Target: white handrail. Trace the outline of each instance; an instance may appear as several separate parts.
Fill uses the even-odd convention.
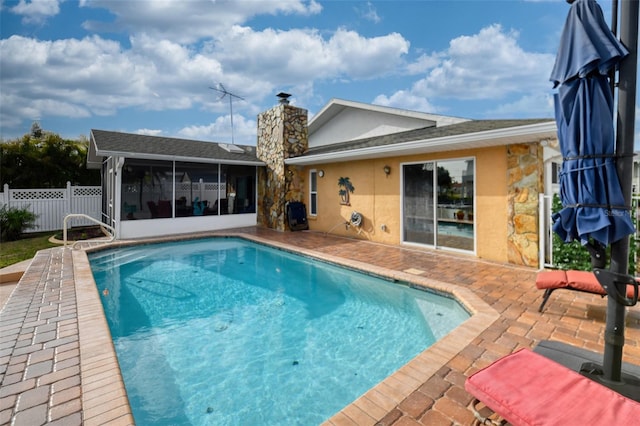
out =
[[[103,232],[105,232],[105,228],[109,229],[111,238],[108,240],[102,240],[105,242],[111,242],[115,240],[115,228],[102,222],[88,215],[79,213],[77,214],[69,214],[65,216],[63,223],[63,235],[64,249],[67,245],[67,223],[68,219],[73,218],[83,218],[100,225]],[[75,245],[78,241],[77,241],[72,245],[72,250]]]

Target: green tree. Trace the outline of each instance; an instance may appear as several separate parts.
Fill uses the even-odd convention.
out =
[[[58,188],[65,187],[68,181],[73,185],[100,185],[100,170],[87,170],[86,163],[88,151],[88,140],[82,137],[77,140],[65,140],[55,133],[43,131],[36,125],[30,133],[14,140],[0,142],[0,186],[7,184],[13,189],[30,188]]]

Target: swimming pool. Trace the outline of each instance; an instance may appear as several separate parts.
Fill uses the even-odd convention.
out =
[[[137,425],[152,424],[319,424],[411,359],[468,317],[467,312],[453,300],[256,244],[234,239],[211,239],[168,244],[149,245],[99,252],[90,255],[92,270],[100,291]]]

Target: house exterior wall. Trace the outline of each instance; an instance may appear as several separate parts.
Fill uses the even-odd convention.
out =
[[[301,170],[296,167],[289,167],[285,165],[285,159],[301,155],[308,150],[307,110],[286,104],[280,104],[275,107],[258,115],[258,128],[257,155],[259,159],[266,163],[266,167],[259,171],[258,180],[258,191],[257,220],[258,224],[274,229],[283,231],[287,229],[285,217],[285,206],[288,201],[301,201],[303,184]]]
[[[324,176],[317,181],[318,215],[309,217],[310,230],[324,232],[391,244],[401,244],[402,215],[401,182],[402,164],[473,157],[475,161],[475,218],[476,256],[485,259],[531,266],[537,266],[538,247],[537,196],[542,187],[542,164],[538,144],[502,146],[425,155],[407,156],[307,166],[305,174],[312,170],[323,170]],[[354,188],[349,198],[350,205],[341,204],[338,181],[342,177],[348,177]],[[363,216],[362,227],[355,227],[346,225],[355,210]],[[388,177],[383,170],[385,165],[392,169]],[[303,202],[309,204],[308,194]]]
[[[344,162],[314,166],[308,169],[324,170],[324,177],[318,179],[318,215],[314,217],[309,217],[310,229],[325,232],[392,244],[400,244],[400,190],[399,167],[398,158],[382,159]],[[350,194],[350,201],[349,205],[342,204],[339,193],[338,178],[347,176],[353,184],[354,192]],[[345,226],[355,210],[363,216],[363,221],[361,227],[357,228]],[[386,176],[383,170],[384,165],[389,165],[391,169],[390,176]],[[304,202],[308,205],[309,201],[307,197]],[[385,225],[384,231],[381,225]]]
[[[447,233],[440,234],[442,247],[458,247],[485,259],[534,267],[538,266],[539,246],[538,196],[544,189],[543,149],[539,141],[432,153],[348,161],[335,161],[305,166],[285,165],[286,159],[300,156],[308,151],[307,111],[287,104],[280,104],[258,116],[258,132],[257,155],[267,166],[259,172],[257,221],[259,225],[282,231],[288,230],[286,218],[286,202],[301,201],[310,207],[310,171],[318,171],[316,188],[317,214],[308,216],[310,230],[390,244],[403,244],[403,192],[401,176],[404,164],[413,164],[431,161],[462,160],[473,159],[474,171],[473,227],[474,233],[473,245],[453,240],[465,237]],[[326,127],[334,131],[357,119],[346,114],[343,123],[341,117],[333,118],[332,125]],[[358,227],[350,223],[354,211],[364,218]],[[345,180],[351,185],[347,201],[344,197]],[[432,230],[426,227],[422,233],[428,235]],[[314,132],[314,146],[319,143]],[[390,167],[390,174],[385,172],[385,166]],[[438,222],[446,225],[442,216]],[[410,241],[422,241],[412,237]],[[372,118],[376,114],[365,114]]]

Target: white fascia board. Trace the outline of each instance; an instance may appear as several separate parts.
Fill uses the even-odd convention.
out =
[[[398,156],[454,150],[479,148],[504,145],[526,141],[552,139],[557,137],[557,129],[555,121],[548,122],[510,128],[492,130],[438,138],[425,139],[395,144],[313,155],[286,159],[284,163],[294,165],[307,165],[331,162],[337,162],[394,156]]]
[[[101,156],[116,156],[128,158],[143,159],[152,160],[173,161],[204,163],[212,163],[246,165],[259,166],[263,166],[266,164],[261,161],[246,161],[238,160],[216,159],[212,159],[197,157],[186,157],[170,155],[170,156],[155,154],[145,154],[128,152],[104,151],[98,151],[97,154]]]

